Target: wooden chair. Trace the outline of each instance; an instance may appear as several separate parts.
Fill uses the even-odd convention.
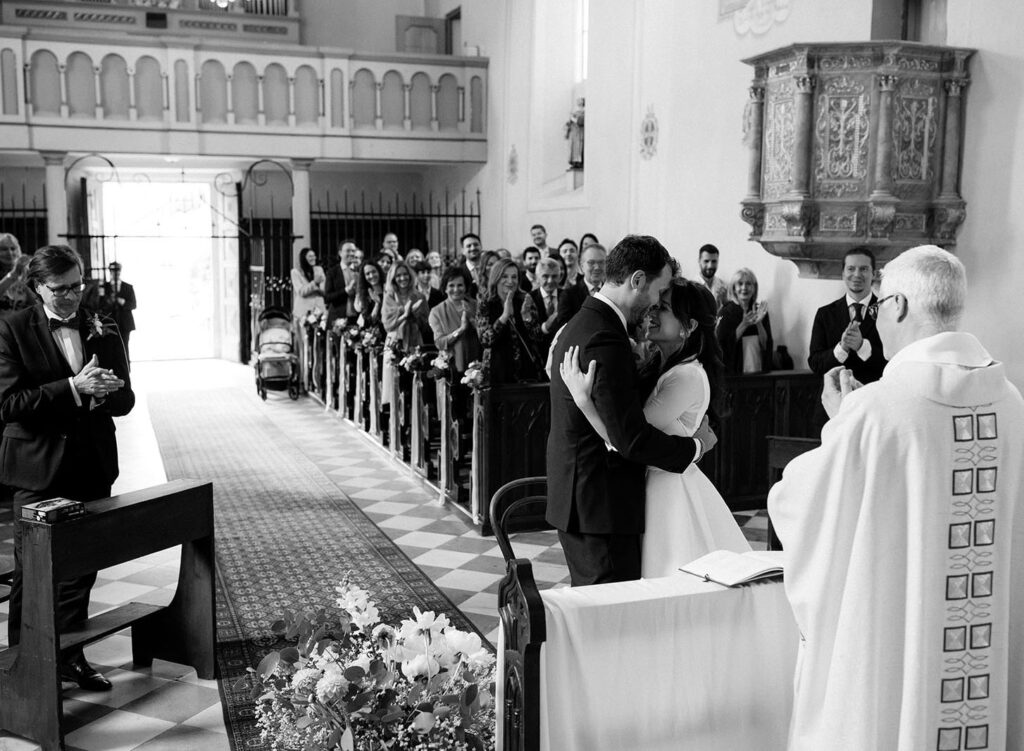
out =
[[[507,483],[497,490],[491,498],[489,509],[490,524],[506,564],[506,572],[499,586],[498,607],[504,652],[504,674],[497,678],[503,683],[504,705],[498,709],[506,751],[534,751],[540,747],[540,649],[546,638],[546,622],[544,608],[529,559],[515,557],[508,532],[515,524],[516,512],[531,506],[546,505],[546,477],[529,477]]]
[[[23,524],[23,607],[21,644],[0,652],[0,728],[40,743],[44,751],[57,751],[63,747],[61,684],[59,673],[62,652],[80,648],[131,625],[133,663],[144,666],[158,658],[194,667],[200,679],[216,678],[214,600],[214,521],[211,483],[179,480],[167,484],[90,503],[87,516],[51,524],[27,520],[16,522]],[[178,587],[170,604],[166,607],[133,602],[89,618],[69,630],[58,632],[56,613],[57,583],[177,545],[182,545]]]

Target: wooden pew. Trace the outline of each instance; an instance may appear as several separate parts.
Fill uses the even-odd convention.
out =
[[[457,503],[459,499],[458,472],[459,440],[460,424],[453,411],[452,404],[452,385],[449,379],[437,379],[437,393],[438,417],[440,426],[441,438],[438,463],[441,502]]]
[[[23,520],[23,614],[21,643],[0,653],[0,728],[39,742],[45,751],[56,751],[63,747],[60,665],[61,653],[96,641],[131,625],[133,660],[136,665],[149,665],[158,658],[194,667],[200,679],[216,678],[214,600],[214,520],[211,483],[181,480],[91,503],[87,516],[53,524]],[[182,545],[178,587],[170,604],[166,607],[132,602],[88,619],[72,629],[58,634],[56,614],[57,582],[104,569],[176,545]]]
[[[368,430],[369,364],[370,357],[368,348],[358,343],[355,347],[356,365],[356,384],[353,408],[353,421],[356,425],[364,430]]]
[[[367,432],[380,443],[384,443],[381,420],[382,406],[382,355],[380,347],[367,348],[368,370],[366,385],[368,392],[368,409]]]
[[[415,371],[412,378],[410,413],[410,463],[414,471],[425,479],[436,479],[436,473],[431,457],[430,447],[434,442],[434,422],[431,418],[432,412],[432,404],[436,404],[435,395],[435,382],[422,371]]]

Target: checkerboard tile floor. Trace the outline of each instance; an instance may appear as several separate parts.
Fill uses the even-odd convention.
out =
[[[496,593],[505,566],[494,538],[481,536],[463,513],[439,504],[437,493],[390,459],[384,450],[350,425],[324,413],[323,407],[310,398],[293,402],[273,392],[259,408],[431,578],[493,644],[497,641]],[[86,648],[86,657],[114,683],[113,691],[101,695],[68,687],[64,705],[68,751],[107,751],[191,749],[211,751],[229,748],[215,682],[199,680],[192,669],[157,660],[151,668],[137,669],[132,665],[128,632],[122,632]],[[145,392],[193,388],[195,383],[237,387],[253,393],[251,369],[219,361],[139,363],[132,370],[139,401],[134,412],[117,424],[122,471],[114,492],[121,492],[162,482],[166,480],[146,407]],[[101,571],[92,595],[92,614],[132,600],[162,604],[168,602],[176,585],[178,549],[172,549]],[[542,588],[568,586],[568,572],[555,532],[530,532],[512,536],[516,554],[533,559],[535,577]],[[764,514],[736,514],[751,544],[763,548],[767,526]],[[0,564],[11,551],[9,517],[0,512]],[[36,749],[37,745],[0,733],[0,751]],[[0,604],[0,646],[6,646],[7,602]]]

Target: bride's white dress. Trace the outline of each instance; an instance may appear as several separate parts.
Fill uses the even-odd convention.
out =
[[[717,489],[698,467],[692,464],[681,475],[648,467],[646,483],[646,528],[642,548],[642,577],[651,578],[675,574],[680,566],[714,550],[723,549],[741,552],[751,549]],[[699,362],[688,361],[672,367],[662,375],[645,405],[644,412],[649,424],[670,435],[693,436],[709,405],[710,389],[707,376]]]

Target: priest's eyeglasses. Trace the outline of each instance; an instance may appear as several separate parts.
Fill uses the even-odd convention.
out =
[[[868,306],[866,310],[867,315],[872,319],[876,319],[880,308],[883,303],[895,297],[897,294],[893,294],[880,299],[875,303]]]
[[[66,297],[74,295],[76,296],[81,294],[86,286],[82,281],[77,284],[65,285],[54,287],[44,284],[45,287],[56,297]]]

